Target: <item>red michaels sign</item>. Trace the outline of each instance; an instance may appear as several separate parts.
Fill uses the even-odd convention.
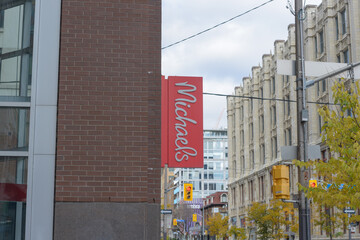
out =
[[[168,163],[168,167],[177,168],[203,168],[203,106],[202,77],[170,77],[166,79],[162,76],[162,111],[161,116],[162,132],[161,136],[162,160],[162,168]]]

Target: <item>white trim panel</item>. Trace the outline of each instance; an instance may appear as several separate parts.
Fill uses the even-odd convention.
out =
[[[27,240],[53,240],[53,220],[54,198],[55,168],[56,130],[57,95],[59,60],[60,28],[61,6],[61,0],[35,0],[35,15],[33,48],[32,91],[30,113],[30,120],[28,174],[28,183],[25,238]]]
[[[32,211],[33,211],[30,222],[32,222],[31,235],[26,238],[40,240],[49,240],[53,239],[53,215],[54,193],[54,182],[55,172],[51,169],[55,169],[55,155],[35,155],[33,163],[33,170],[34,178],[33,176],[32,195]]]
[[[56,106],[46,106],[40,105],[42,106],[36,106],[35,112],[36,116],[35,127],[34,155],[38,155],[47,154],[55,155],[56,141],[56,118],[57,110]]]

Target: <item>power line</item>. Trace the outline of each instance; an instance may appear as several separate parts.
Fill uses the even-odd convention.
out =
[[[240,14],[229,19],[225,21],[215,25],[214,26],[204,30],[200,32],[190,36],[181,40],[166,46],[161,48],[161,50],[168,48],[183,42],[193,38],[202,34],[216,28],[229,22],[235,19],[253,11],[275,0],[270,0],[257,6]]]
[[[298,101],[294,100],[287,99],[269,98],[265,98],[249,96],[239,95],[232,95],[215,93],[211,93],[203,92],[203,95],[207,95],[218,96],[227,97],[242,98],[259,100],[272,101],[288,102],[292,103],[296,103]],[[340,105],[338,104],[326,102],[325,103],[319,102],[307,101],[307,103],[312,104],[329,105]]]

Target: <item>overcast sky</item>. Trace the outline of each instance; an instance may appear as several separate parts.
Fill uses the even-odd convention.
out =
[[[286,40],[288,33],[288,25],[294,23],[294,17],[287,8],[287,0],[274,0],[266,5],[203,34],[174,46],[162,50],[162,75],[169,76],[203,76],[203,91],[212,93],[233,94],[235,86],[240,86],[243,77],[250,76],[252,67],[260,64],[262,60],[262,55],[273,52],[274,40]],[[188,37],[245,12],[268,1],[269,0],[162,0],[162,47],[163,47]],[[226,128],[226,98],[204,95],[204,129],[211,129]],[[322,0],[306,0],[306,4],[319,4]]]

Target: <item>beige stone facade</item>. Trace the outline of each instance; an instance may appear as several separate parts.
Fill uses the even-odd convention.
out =
[[[273,53],[263,55],[261,66],[253,67],[251,77],[243,78],[243,85],[235,88],[235,96],[228,97],[227,104],[228,113],[229,169],[229,217],[232,224],[244,227],[247,208],[253,202],[268,202],[273,198],[271,168],[282,162],[280,150],[282,146],[297,145],[296,90],[295,76],[277,75],[277,59],[295,60],[295,24],[290,24],[288,28],[288,40],[275,40]],[[352,63],[360,61],[360,0],[323,0],[321,5],[317,6],[311,5],[305,7],[306,17],[304,21],[304,46],[305,60],[310,61]],[[328,151],[326,147],[321,141],[320,130],[323,123],[316,109],[322,105],[317,103],[333,102],[330,92],[332,84],[340,78],[331,78],[314,85],[307,90],[307,96],[309,115],[308,129],[309,143],[320,145],[322,159],[328,158]],[[290,191],[292,198],[297,192],[297,169],[290,165]],[[320,229],[312,225],[312,235],[317,238],[326,234]],[[347,71],[343,76],[345,81],[351,81]],[[360,229],[356,229],[357,234]]]

